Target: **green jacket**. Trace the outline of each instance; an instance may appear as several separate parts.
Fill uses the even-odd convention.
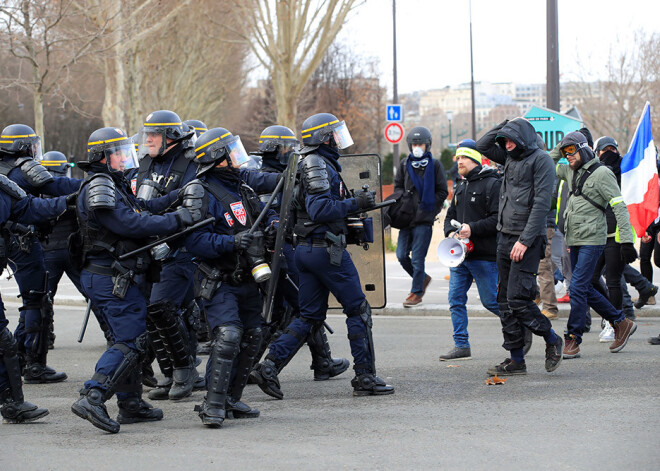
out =
[[[564,230],[567,246],[605,245],[607,240],[607,223],[605,213],[581,196],[572,195],[569,199],[564,215]],[[582,189],[583,193],[603,207],[610,205],[616,218],[619,232],[617,242],[624,243],[634,243],[633,231],[629,222],[629,215],[615,177],[612,171],[604,166],[600,166],[588,177]],[[568,164],[557,164],[556,169],[557,177],[566,181],[570,191],[573,191],[572,185],[574,172]],[[577,170],[577,182],[586,170],[598,162],[597,157],[585,164]]]

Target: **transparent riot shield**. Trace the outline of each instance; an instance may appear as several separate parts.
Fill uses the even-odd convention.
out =
[[[367,244],[369,249],[365,250],[366,246],[349,245],[347,248],[359,273],[362,289],[366,296],[368,301],[372,308],[384,308],[386,304],[385,253],[382,217],[382,210],[369,211],[367,215],[373,219],[373,243]],[[376,202],[382,202],[381,163],[381,157],[377,154],[350,154],[341,156],[339,162],[342,167],[341,176],[349,189],[360,191],[364,185],[369,185],[369,191],[376,191]],[[331,294],[329,301],[329,308],[334,309],[342,307]]]

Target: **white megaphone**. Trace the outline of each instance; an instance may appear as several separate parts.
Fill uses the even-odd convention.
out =
[[[449,237],[440,242],[437,249],[438,260],[444,265],[448,267],[455,267],[461,264],[464,260],[467,254],[473,250],[473,243],[468,239],[458,239],[453,237]],[[461,224],[452,219],[451,224],[457,230],[461,228]]]

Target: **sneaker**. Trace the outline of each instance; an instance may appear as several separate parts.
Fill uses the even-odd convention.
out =
[[[411,293],[409,297],[404,301],[403,306],[407,308],[412,307],[418,305],[422,302],[422,297],[414,293]]]
[[[658,288],[657,286],[653,286],[651,290],[645,293],[640,293],[638,300],[634,303],[634,307],[637,309],[641,309],[644,305],[646,305],[650,297],[655,296],[658,292]]]
[[[560,303],[570,303],[570,297],[568,293],[562,297],[557,299],[557,302]]]
[[[422,298],[425,295],[427,288],[432,280],[432,279],[429,275],[425,275],[425,278],[423,286]]]
[[[545,317],[551,320],[557,319],[558,318],[558,314],[557,313],[553,313],[545,309],[544,308],[541,312]]]
[[[599,335],[599,342],[603,343],[612,342],[615,340],[615,335],[614,330],[610,323],[606,322],[605,326]]]
[[[652,345],[660,345],[660,335],[657,336],[653,337],[652,337],[648,339],[648,343]]]
[[[507,358],[500,364],[488,369],[487,374],[494,376],[526,375],[526,365],[524,360],[520,363],[515,362],[509,358]]]
[[[455,347],[443,356],[442,354],[439,358],[440,361],[459,360],[467,360],[471,359],[471,351],[469,347],[465,348]]]
[[[614,325],[615,338],[613,343],[609,348],[612,353],[616,353],[622,350],[626,345],[630,336],[637,330],[637,326],[634,322],[626,318],[619,322]]]
[[[558,336],[558,341],[554,344],[546,344],[545,361],[545,368],[547,372],[552,372],[558,368],[563,358],[563,348],[564,344],[562,338]]]
[[[563,281],[560,281],[555,284],[554,290],[555,288],[555,293],[557,298],[564,296],[566,293],[566,287]]]
[[[579,345],[575,336],[571,335],[565,335],[565,343],[563,351],[563,358],[567,359],[580,358],[580,350]]]

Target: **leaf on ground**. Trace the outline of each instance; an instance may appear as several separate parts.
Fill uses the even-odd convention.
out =
[[[489,385],[494,385],[505,384],[507,380],[507,379],[497,377],[499,376],[494,376],[486,380],[486,384]]]
[[[462,366],[460,365],[448,365],[445,367],[450,368],[457,368]]]

